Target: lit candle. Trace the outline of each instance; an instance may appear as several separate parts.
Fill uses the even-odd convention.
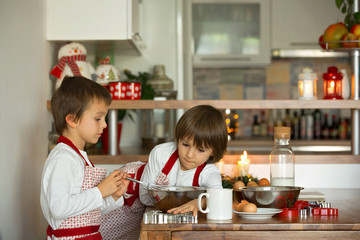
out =
[[[247,153],[248,152],[244,151],[243,155],[240,156],[240,159],[242,159],[238,161],[238,165],[239,175],[241,177],[246,176],[248,175],[250,159],[247,158]]]
[[[303,96],[306,98],[312,98],[313,96],[313,81],[311,80],[304,80],[304,91]]]
[[[335,92],[335,82],[333,81],[332,80],[328,86],[328,92],[327,90],[328,94],[334,94]]]

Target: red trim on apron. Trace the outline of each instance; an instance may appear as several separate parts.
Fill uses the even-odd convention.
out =
[[[163,173],[167,176],[176,162],[179,156],[178,151],[179,150],[175,150],[173,154],[172,154],[162,170],[162,174]],[[197,167],[196,171],[194,175],[193,182],[192,186],[194,186],[198,187],[199,185],[199,177],[201,172],[205,167],[207,163],[206,162],[204,163],[198,167]]]
[[[196,171],[194,175],[193,182],[192,186],[198,187],[200,186],[199,183],[199,177],[201,172],[205,167],[207,163],[206,162],[204,163],[198,167],[197,167]]]
[[[98,226],[89,226],[76,228],[68,229],[58,229],[54,230],[50,227],[52,226],[48,226],[47,231],[47,235],[50,236],[54,235],[54,236],[58,238],[61,237],[68,237],[80,235],[90,234],[95,233],[97,232],[97,234],[89,236],[82,238],[77,238],[80,239],[102,239],[101,235],[98,231],[100,226],[101,225],[96,225]],[[90,238],[87,237],[92,237]]]
[[[137,197],[138,199],[139,197],[139,184],[133,182],[131,180],[127,189],[126,193],[131,195],[130,197],[124,198],[125,205],[127,205],[132,206]],[[136,180],[140,180],[141,177],[146,164],[143,164],[137,171],[136,175],[135,173],[135,178]],[[135,190],[132,189],[134,189],[133,186],[135,184]]]
[[[173,166],[177,160],[179,156],[177,148],[172,155],[170,157],[162,170],[162,171],[165,175],[169,175],[168,174],[171,170]]]
[[[63,136],[60,136],[57,141],[57,143],[63,143],[69,146],[74,150],[84,159],[86,166],[88,166],[89,165],[85,159],[82,155],[77,147],[67,138]],[[94,165],[89,158],[89,160],[91,164],[93,168],[94,166]]]

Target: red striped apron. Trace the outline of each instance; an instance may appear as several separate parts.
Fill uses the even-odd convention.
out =
[[[101,220],[101,213],[100,209],[96,209],[87,213],[72,217],[68,218],[63,222],[61,224],[58,229],[53,230],[49,225],[47,231],[47,239],[54,239],[51,237],[55,236],[57,239],[66,240],[99,240],[103,239],[99,231]],[[83,191],[87,189],[95,187],[105,178],[106,174],[106,169],[100,168],[95,168],[92,162],[90,160],[91,167],[87,162],[75,145],[68,139],[62,136],[60,136],[57,143],[63,143],[69,146],[77,152],[83,159],[85,163],[84,179],[81,190]]]
[[[129,240],[138,239],[140,231],[140,226],[145,207],[140,201],[139,196],[139,184],[130,182],[126,195],[129,195],[124,197],[126,205],[118,208],[103,216],[100,228],[101,235],[103,236],[104,240],[110,240],[123,239]],[[156,180],[156,184],[161,185],[170,185],[167,176],[178,159],[178,151],[176,150],[170,157]],[[120,169],[125,172],[126,172],[136,179],[140,181],[145,164],[141,163],[135,163],[133,164],[128,164]],[[206,162],[197,168],[193,180],[193,186],[199,186],[199,176],[201,172],[206,165]]]

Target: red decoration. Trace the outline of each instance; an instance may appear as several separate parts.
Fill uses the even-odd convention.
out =
[[[341,72],[338,72],[338,71],[337,67],[332,66],[328,68],[328,72],[323,74],[323,78],[324,98],[322,99],[343,99],[342,96],[342,80],[343,76]]]
[[[109,85],[109,91],[111,95],[113,100],[123,100],[127,99],[126,97],[127,87],[128,83],[126,82],[110,82]]]

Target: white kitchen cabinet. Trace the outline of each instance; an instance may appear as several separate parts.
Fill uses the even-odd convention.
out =
[[[135,46],[140,53],[145,47],[140,35],[140,29],[141,7],[140,0],[74,0],[46,0],[46,39],[50,41],[105,41],[128,41],[130,45]],[[114,44],[122,46],[125,44]]]
[[[189,34],[192,40],[192,49],[193,67],[234,67],[245,66],[266,65],[270,63],[270,0],[225,0],[221,1],[211,0],[194,0],[188,5],[187,9],[190,13],[192,20],[189,28]]]
[[[328,25],[344,20],[344,16],[335,4],[335,0],[272,0],[271,11],[271,49],[319,49],[318,40]]]

